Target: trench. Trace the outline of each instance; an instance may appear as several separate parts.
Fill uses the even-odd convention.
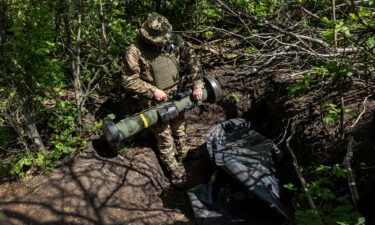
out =
[[[292,183],[300,186],[299,178],[295,174],[291,156],[285,146],[285,140],[290,132],[289,121],[296,118],[300,121],[295,129],[295,134],[292,138],[290,144],[296,155],[301,168],[313,168],[319,165],[330,165],[337,164],[345,167],[342,160],[346,157],[348,144],[346,140],[338,140],[324,133],[322,125],[322,115],[316,110],[316,105],[322,102],[333,101],[338,98],[337,94],[326,88],[323,93],[318,93],[312,90],[312,94],[302,101],[288,97],[287,88],[290,82],[282,83],[270,77],[263,78],[245,76],[222,73],[212,72],[222,85],[224,92],[224,98],[215,106],[205,105],[201,111],[212,112],[202,116],[200,121],[204,124],[210,123],[215,124],[231,118],[244,118],[254,124],[255,130],[274,141],[284,153],[282,161],[277,167],[281,190],[281,201],[289,215],[293,215],[296,208],[295,204],[296,192],[282,188],[284,184]],[[375,129],[372,110],[365,112],[360,124],[353,129],[348,129],[346,137],[352,136],[355,141],[354,154],[351,163],[360,199],[358,210],[362,213],[372,215],[368,209],[375,198],[372,190],[375,183],[374,139]],[[366,94],[364,90],[359,91],[355,85],[349,84],[346,91],[347,104],[351,107],[358,106]],[[344,179],[337,182],[333,188],[341,189],[336,193],[350,197],[347,183]],[[306,173],[308,179],[315,179],[312,174]],[[371,100],[370,106],[373,106],[373,100]],[[353,123],[349,120],[346,124]],[[198,113],[192,111],[193,115]],[[327,129],[334,129],[332,126]]]
[[[279,89],[274,88],[274,84],[270,81],[266,79],[262,81],[249,79],[249,77],[242,76],[238,77],[234,76],[226,76],[225,71],[222,71],[223,75],[211,75],[218,80],[222,87],[223,93],[223,98],[217,103],[205,103],[186,112],[188,143],[189,147],[194,151],[200,151],[204,152],[199,159],[184,162],[184,166],[187,174],[187,190],[206,183],[210,180],[214,170],[212,164],[206,151],[205,140],[207,133],[211,128],[219,123],[232,118],[242,118],[246,119],[252,123],[257,131],[266,137],[273,140],[279,141],[285,125],[281,119],[283,115],[282,106],[283,100],[278,96],[283,96]],[[138,107],[136,96],[130,95],[120,98],[111,98],[101,106],[96,115],[98,120],[111,113],[116,115],[115,123],[127,115],[131,115],[142,110]],[[151,132],[144,130],[127,140],[127,144],[133,148],[150,147],[156,153],[156,142]],[[162,192],[164,203],[168,206],[172,206],[176,204],[174,199],[179,198],[178,202],[183,203],[180,208],[193,220],[190,204],[184,195],[177,194],[173,188]],[[284,159],[278,168],[281,184],[290,182],[291,176],[289,171],[294,170],[286,153]],[[116,157],[117,153],[107,152],[108,148],[104,147],[105,143],[98,144],[99,141],[96,141],[94,148],[102,157]],[[291,210],[289,193],[283,194],[282,197],[286,207]],[[247,83],[254,83],[255,85],[248,86]]]
[[[223,106],[228,118],[240,117],[245,118],[255,124],[255,130],[274,141],[284,153],[282,161],[277,168],[281,187],[285,184],[293,183],[300,187],[300,182],[294,170],[292,158],[285,145],[286,134],[291,130],[289,122],[295,120],[299,122],[295,129],[295,133],[291,140],[290,144],[299,162],[300,168],[307,169],[315,168],[319,165],[339,165],[348,170],[344,161],[347,156],[349,145],[354,146],[352,150],[353,156],[349,162],[352,170],[344,179],[339,180],[332,186],[332,190],[338,190],[336,194],[348,197],[354,210],[358,210],[366,219],[369,224],[375,221],[371,207],[375,199],[373,189],[375,185],[375,129],[374,96],[368,94],[368,88],[362,88],[351,81],[346,82],[344,92],[345,106],[363,114],[354,126],[354,118],[345,118],[346,133],[343,140],[331,136],[326,133],[325,129],[332,133],[338,132],[334,125],[324,129],[323,115],[329,110],[319,109],[318,105],[338,102],[339,97],[337,91],[330,89],[328,84],[324,84],[322,89],[312,89],[302,98],[294,98],[288,97],[287,88],[291,82],[280,82],[275,75],[263,79],[247,77],[241,79],[241,75],[236,78],[226,76],[223,73],[221,81],[229,96],[233,93],[239,96],[240,102],[232,102],[229,97]],[[295,192],[282,188],[281,193],[281,200],[288,212],[292,215],[296,209],[295,202],[297,197]],[[359,201],[355,203],[347,180],[348,176],[353,176],[358,193]],[[316,175],[310,172],[305,172],[305,179],[314,181]],[[353,138],[353,143],[349,144],[349,137]],[[365,105],[363,99],[369,100]],[[250,103],[242,103],[243,100]],[[310,207],[306,204],[306,208]]]

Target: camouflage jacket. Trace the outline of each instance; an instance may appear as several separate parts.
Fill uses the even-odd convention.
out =
[[[138,38],[129,48],[126,52],[125,57],[125,72],[122,77],[122,85],[127,89],[147,98],[151,99],[154,93],[157,88],[154,81],[150,64],[145,50],[147,47],[147,52],[151,47],[156,51],[162,51],[157,46],[153,46]],[[198,58],[195,54],[193,49],[186,47],[181,37],[177,36],[175,37],[177,49],[176,53],[174,53],[178,63],[184,62],[186,63],[190,74],[188,78],[194,86],[194,88],[203,88],[202,71]]]

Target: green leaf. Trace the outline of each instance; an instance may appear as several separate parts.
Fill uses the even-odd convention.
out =
[[[45,42],[48,46],[52,47],[56,46],[54,45],[56,44],[51,42],[47,41]]]
[[[107,117],[113,120],[117,117],[113,114],[108,114]]]
[[[352,13],[349,13],[349,15],[351,18],[356,20],[357,18],[356,14]]]
[[[365,225],[365,218],[364,217],[360,217],[360,219],[359,217],[355,225]]]
[[[109,73],[108,67],[105,65],[102,66],[104,72],[107,73]]]
[[[357,116],[357,112],[354,111],[349,109],[344,109],[344,113],[351,116]]]
[[[63,149],[63,153],[68,154],[72,152],[72,149],[69,147],[64,147]]]
[[[42,55],[40,56],[45,55],[49,53],[49,50],[44,48],[39,48],[41,49],[38,49],[34,52],[38,55]]]
[[[25,157],[20,160],[20,161],[22,165],[31,165],[32,162],[30,158],[29,157]]]
[[[340,111],[341,110],[337,109],[337,105],[335,104],[324,104],[327,106],[331,109],[330,113],[332,110],[332,113],[339,113]]]
[[[374,48],[375,46],[375,37],[369,37],[371,38],[367,39],[366,43],[369,48]]]
[[[231,100],[232,102],[239,103],[240,102],[240,98],[235,94],[234,93],[230,94]]]
[[[321,172],[326,171],[331,168],[330,166],[320,165],[319,164],[319,168],[318,166],[315,170],[315,172]]]
[[[350,36],[350,32],[349,27],[345,25],[344,21],[340,20],[336,21],[335,29],[339,32],[343,33],[346,36]]]
[[[293,96],[295,97],[301,94],[305,89],[305,85],[302,83],[297,83],[292,85],[291,85],[287,87],[288,93],[289,96]]]
[[[211,31],[207,31],[203,33],[203,36],[208,39],[212,37],[213,36],[213,32]]]
[[[334,124],[338,122],[339,118],[338,114],[336,112],[330,111],[326,116],[324,119],[325,122],[328,123]]]
[[[331,38],[333,35],[334,34],[333,29],[329,29],[321,35],[325,38]]]
[[[233,54],[229,54],[225,56],[227,59],[233,59],[238,57],[239,55],[235,53],[231,53]]]
[[[340,178],[345,178],[347,173],[348,172],[344,169],[339,166],[341,165],[335,164],[332,168],[332,173],[336,176]]]
[[[293,185],[295,184],[292,183],[287,183],[289,184],[285,184],[282,186],[286,189],[291,190],[293,191],[298,189]]]
[[[37,165],[38,166],[43,167],[45,164],[45,160],[44,162],[45,156],[43,154],[39,153],[37,153],[37,159],[36,157],[35,161]]]

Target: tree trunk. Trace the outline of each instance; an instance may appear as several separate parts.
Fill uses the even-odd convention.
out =
[[[28,116],[27,116],[25,121],[29,135],[30,139],[32,139],[33,142],[38,151],[39,152],[40,152],[45,149],[45,147],[43,143],[42,139],[36,126],[35,122],[32,117]]]
[[[6,19],[5,21],[6,16],[5,15],[6,11],[5,0],[0,0],[0,70],[4,70],[5,64],[6,66],[5,59],[5,48],[4,44],[5,44],[7,40],[6,35]],[[0,79],[0,83],[3,79],[3,78],[2,76]],[[5,75],[0,75],[3,76]]]
[[[335,24],[336,22],[336,0],[332,0],[332,20]],[[336,51],[337,45],[337,34],[336,25],[333,30],[334,32],[334,48]]]
[[[77,53],[74,60],[72,60],[72,63],[75,64],[75,70],[73,70],[74,83],[75,97],[76,104],[77,108],[77,113],[78,113],[77,117],[78,121],[78,125],[79,133],[81,133],[83,128],[83,106],[83,102],[82,95],[83,97],[81,82],[80,77],[81,73],[80,68],[81,60],[80,56],[81,52],[80,44],[81,38],[81,26],[82,20],[80,12],[79,12],[78,16],[78,20],[77,43]]]
[[[6,7],[5,0],[0,0],[0,44],[4,44],[6,41],[6,19],[5,21],[6,15]]]
[[[83,110],[82,89],[80,77],[81,73],[80,72],[80,66],[81,62],[80,55],[80,49],[81,29],[82,17],[79,11],[77,18],[78,27],[77,32],[77,48],[74,52],[72,41],[73,34],[68,16],[70,9],[70,0],[64,0],[64,5],[65,13],[64,17],[65,29],[67,36],[67,41],[66,45],[74,81],[75,100],[77,109],[77,113],[78,131],[81,134],[83,126],[82,114]]]
[[[104,15],[103,9],[103,5],[102,0],[100,0],[100,8],[99,13],[101,21],[102,31],[102,37],[105,47],[107,47],[108,41],[106,31],[106,27]]]
[[[33,82],[31,76],[24,74],[23,76],[24,84],[19,86],[18,91],[19,94],[20,92],[21,99],[25,99],[25,104],[23,104],[23,109],[22,113],[23,113],[25,117],[24,126],[25,127],[29,137],[32,141],[38,151],[39,152],[40,152],[45,149],[43,142],[36,125],[35,118],[35,111],[39,111],[35,109],[34,103],[33,101],[33,97],[34,95],[31,90],[34,90],[33,86]]]

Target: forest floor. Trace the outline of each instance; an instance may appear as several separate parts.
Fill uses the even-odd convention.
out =
[[[148,130],[138,133],[128,147],[117,154],[113,154],[108,148],[104,140],[98,135],[93,135],[87,149],[82,152],[79,156],[68,161],[50,173],[38,175],[34,177],[30,176],[19,181],[3,183],[0,187],[0,209],[6,214],[13,224],[194,224],[193,213],[186,192],[189,189],[209,181],[212,171],[208,155],[203,154],[199,159],[183,162],[187,172],[187,186],[182,190],[177,189],[171,185],[159,163],[154,150],[155,145],[152,134]],[[219,121],[225,119],[225,115],[208,109],[203,105],[188,112],[188,143],[191,149],[197,151],[204,151],[205,135],[212,126]]]

